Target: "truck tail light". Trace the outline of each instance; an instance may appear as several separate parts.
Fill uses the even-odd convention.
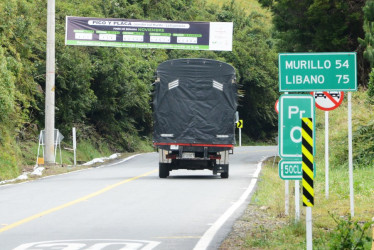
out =
[[[167,156],[166,154],[166,159],[176,159],[177,157],[177,155],[175,154],[168,154]]]
[[[221,155],[211,155],[208,157],[212,160],[220,160],[221,159]]]

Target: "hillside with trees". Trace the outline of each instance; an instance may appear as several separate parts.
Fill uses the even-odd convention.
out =
[[[151,94],[156,68],[162,61],[179,58],[206,58],[224,61],[234,66],[237,71],[237,81],[240,87],[239,113],[245,124],[242,132],[253,141],[274,139],[277,130],[277,117],[274,111],[274,104],[279,95],[277,60],[278,52],[309,52],[356,51],[358,56],[359,85],[368,89],[369,99],[374,96],[373,49],[373,36],[374,1],[354,0],[345,1],[309,0],[298,1],[282,0],[237,1],[211,0],[141,0],[137,1],[123,0],[67,0],[56,2],[56,126],[70,142],[71,127],[77,127],[79,140],[87,140],[96,145],[106,144],[114,151],[135,151],[152,140],[152,123]],[[38,133],[44,128],[44,95],[46,67],[46,32],[47,2],[40,0],[8,0],[0,2],[0,102],[0,179],[15,177],[19,173],[22,165],[32,162],[23,152],[24,145],[37,144]],[[233,52],[225,52],[95,47],[65,46],[65,16],[75,16],[153,20],[196,21],[234,22]]]
[[[269,20],[269,13],[259,7],[257,11],[242,11],[243,7],[232,2],[222,4],[201,0],[143,0],[139,1],[121,0],[79,0],[56,1],[56,126],[70,142],[71,127],[77,127],[79,140],[89,140],[96,144],[107,143],[113,151],[136,151],[142,143],[151,141],[152,124],[151,95],[151,87],[158,64],[169,59],[198,57],[221,60],[231,64],[237,69],[237,81],[241,87],[240,114],[246,125],[243,131],[253,140],[263,140],[271,137],[276,130],[276,115],[272,107],[277,97],[277,57],[272,36],[272,32]],[[30,162],[21,149],[26,142],[37,143],[38,134],[44,127],[44,98],[46,59],[46,1],[9,0],[0,3],[0,68],[0,179],[11,178],[18,175],[22,165]],[[227,21],[234,22],[234,39],[232,52],[140,49],[65,46],[65,16],[77,16],[150,20],[199,21]]]

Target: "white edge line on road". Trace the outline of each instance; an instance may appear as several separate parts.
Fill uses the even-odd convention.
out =
[[[263,159],[257,164],[257,168],[248,187],[244,193],[241,196],[225,213],[220,216],[217,220],[204,234],[195,246],[193,250],[200,250],[207,249],[210,243],[213,239],[216,234],[221,228],[223,225],[232,215],[246,200],[253,190],[257,182],[259,173],[260,173],[262,165],[264,159]]]
[[[74,173],[96,169],[101,168],[108,167],[123,163],[132,159],[142,154],[134,154],[136,155],[129,156],[118,162],[110,164],[104,164],[97,167],[90,167],[78,170],[75,170],[65,173],[58,174],[41,177],[39,178],[26,181],[17,183],[11,183],[0,185],[0,188],[13,185],[19,185],[24,184],[38,180],[50,178],[58,176],[66,175]]]
[[[136,157],[137,156],[142,155],[140,154],[135,154],[137,155],[133,155],[126,158],[121,161],[111,164],[107,165],[104,165],[96,168],[108,167],[123,163]]]

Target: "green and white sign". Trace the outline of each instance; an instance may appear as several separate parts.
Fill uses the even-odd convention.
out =
[[[279,92],[299,92],[322,91],[357,91],[357,72],[356,53],[279,53]]]
[[[286,160],[282,159],[279,163],[279,175],[281,179],[288,180],[301,180],[302,178],[302,161],[300,160]]]
[[[315,101],[313,95],[304,95],[288,94],[286,95],[282,95],[279,99],[279,110],[280,110],[278,122],[279,144],[279,156],[282,158],[299,158],[301,162],[302,153],[301,152],[302,137],[301,132],[301,119],[304,117],[313,118],[311,119],[315,120]]]
[[[65,45],[90,46],[121,47],[134,48],[176,49],[197,50],[232,51],[233,22],[215,22],[161,21],[139,20],[129,19],[107,18],[77,17],[67,16],[66,20]]]

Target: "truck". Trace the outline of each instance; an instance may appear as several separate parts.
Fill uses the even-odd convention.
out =
[[[229,155],[233,153],[235,142],[235,121],[238,99],[235,68],[224,62],[208,59],[193,58],[189,59],[177,59],[165,61],[158,66],[153,92],[153,143],[159,154],[159,178],[167,178],[171,171],[180,169],[195,170],[209,169],[213,171],[213,175],[218,175],[222,178],[229,178]]]

